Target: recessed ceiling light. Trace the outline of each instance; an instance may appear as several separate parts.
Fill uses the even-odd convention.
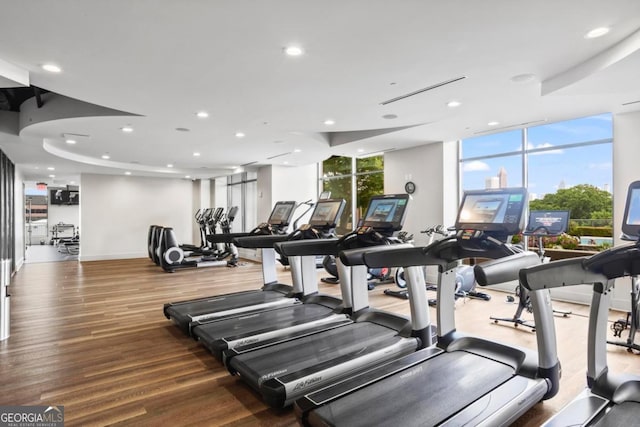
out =
[[[70,181],[70,184],[75,184],[75,181]]]
[[[47,167],[47,170],[51,171],[55,170],[55,167]]]
[[[173,168],[175,166],[172,164],[167,164],[168,169],[169,168]]]
[[[198,118],[208,118],[209,116],[208,112],[204,111],[200,111],[196,113],[196,114]]]
[[[107,154],[105,154],[101,156],[101,158],[106,160],[110,159],[110,156]]]
[[[126,127],[122,127],[121,130],[122,132],[129,133],[133,132],[134,129],[133,128],[129,126],[124,126]]]
[[[231,169],[235,169],[239,168],[239,166],[230,166]]]
[[[241,132],[236,132],[235,136],[238,138],[242,138],[245,137],[245,133]]]
[[[71,145],[76,144],[77,141],[72,139],[66,139],[65,141],[66,143]]]
[[[55,178],[56,175],[52,174],[50,174],[49,177],[51,178]]]
[[[185,175],[186,180],[187,179],[191,178],[191,176],[189,175]]]
[[[39,166],[35,166],[34,169],[39,170]]]
[[[60,67],[54,64],[45,64],[41,66],[43,70],[54,73],[59,73],[62,71]]]
[[[303,55],[304,51],[301,47],[297,46],[286,46],[284,50],[285,53],[290,56],[299,56]]]
[[[386,114],[382,116],[382,118],[387,119],[389,120],[398,118],[399,117],[395,114]]]
[[[597,38],[602,36],[606,34],[610,31],[610,28],[606,27],[599,27],[589,31],[589,32],[584,35],[584,38],[589,39]]]
[[[357,152],[360,153],[364,152],[364,149],[363,148],[359,148],[358,147]]]
[[[497,121],[490,121],[492,122],[488,122],[487,125],[490,126],[495,126],[499,125],[499,122]]]
[[[294,153],[299,153],[303,150],[297,148],[295,150],[294,148]]]
[[[124,174],[127,175],[131,175],[131,172],[129,171],[125,171]]]
[[[194,152],[193,155],[195,157],[199,157],[201,154],[198,152]]]
[[[290,163],[288,161],[284,161],[283,163],[284,165],[288,165]]]
[[[324,121],[324,124],[328,126],[334,125],[335,123],[336,122],[332,119],[328,119]]]
[[[447,104],[448,107],[453,108],[457,107],[461,105],[461,102],[454,100],[450,101]]]
[[[534,80],[535,76],[534,74],[530,73],[523,73],[525,74],[521,74],[513,76],[510,80],[514,83],[524,83],[529,82]]]

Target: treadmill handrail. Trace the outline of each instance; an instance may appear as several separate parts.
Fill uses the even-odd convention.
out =
[[[277,242],[274,246],[277,252],[285,256],[301,256],[324,255],[337,255],[340,250],[338,246],[339,238],[328,238],[326,239],[315,239]]]
[[[519,276],[522,284],[525,288],[531,291],[587,284],[606,284],[608,281],[607,277],[601,274],[592,272],[584,267],[585,258],[572,258],[570,259],[560,260],[527,268],[520,270]]]
[[[401,245],[396,245],[389,247],[384,247],[377,251],[373,251],[367,252],[364,256],[364,261],[368,267],[374,268],[389,267],[402,267],[406,268],[416,266],[434,265],[438,266],[441,272],[449,269],[452,267],[449,262],[432,256],[425,252],[425,247],[416,247]]]
[[[540,257],[535,252],[522,252],[513,255],[479,264],[474,266],[474,276],[477,283],[481,286],[485,286],[517,280],[519,275],[519,271],[524,268],[533,266],[541,263]]]
[[[376,246],[372,246],[350,249],[339,252],[339,256],[344,265],[351,266],[362,265],[366,265],[365,257],[369,254],[381,252],[386,253],[390,247],[401,249],[414,249],[413,245],[408,243],[402,243],[400,244],[395,244],[392,246],[386,245]],[[387,267],[392,267],[389,265],[384,265]]]

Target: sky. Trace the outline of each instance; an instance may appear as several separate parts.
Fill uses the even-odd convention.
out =
[[[612,181],[612,145],[608,143],[576,148],[563,148],[564,145],[591,141],[612,139],[612,114],[602,114],[594,116],[538,126],[529,128],[527,132],[527,149],[549,149],[542,152],[529,154],[529,193],[542,198],[544,194],[556,192],[563,184],[565,188],[580,184],[590,184],[602,189],[611,189]],[[522,159],[520,155],[466,161],[462,163],[464,189],[484,189],[486,177],[496,176],[502,166],[507,171],[508,187],[522,186]],[[516,130],[462,140],[462,156],[466,159],[520,150],[522,142],[522,130]]]

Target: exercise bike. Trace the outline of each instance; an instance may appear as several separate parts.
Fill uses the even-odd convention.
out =
[[[455,299],[467,297],[489,301],[492,297],[485,293],[475,291],[475,277],[473,271],[473,266],[467,265],[459,265],[456,269],[456,281]],[[383,292],[387,295],[402,299],[409,299],[408,291],[405,289],[407,285],[404,275],[404,269],[398,268],[395,273],[394,281],[401,290],[395,290],[387,289]],[[428,245],[433,244],[436,234],[446,238],[450,233],[441,225],[436,225],[420,232],[428,235]],[[433,285],[426,284],[426,290],[436,291],[437,287]],[[437,306],[437,299],[429,299],[428,301],[430,306]]]
[[[368,290],[373,290],[378,285],[393,283],[394,282],[393,273],[393,269],[385,267],[381,268],[369,268],[367,271],[367,286]],[[326,255],[322,261],[322,267],[332,276],[328,277],[324,277],[320,279],[323,283],[334,284],[339,284],[337,265],[336,267],[335,257],[331,255]],[[404,231],[398,233],[397,239],[402,243],[412,242],[413,236]]]
[[[544,256],[545,251],[543,238],[558,236],[567,231],[569,218],[569,211],[531,211],[529,215],[529,219],[527,227],[522,235],[537,238],[538,255],[543,263],[550,260]],[[533,322],[522,319],[522,313],[525,311],[532,313],[533,309],[528,290],[518,283],[515,290],[515,296],[518,300],[518,305],[513,317],[509,318],[494,317],[490,316],[494,323],[505,322],[513,323],[514,327],[523,326],[534,332],[536,327]],[[571,312],[553,309],[553,313],[566,317],[570,316]],[[511,303],[516,299],[510,296],[506,300]]]

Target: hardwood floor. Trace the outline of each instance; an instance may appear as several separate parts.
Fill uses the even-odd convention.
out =
[[[298,425],[292,410],[274,410],[265,405],[251,389],[238,379],[229,375],[224,367],[196,342],[184,336],[162,313],[163,303],[203,296],[258,288],[261,281],[260,266],[249,263],[234,269],[218,268],[182,270],[172,274],[165,273],[146,259],[112,261],[43,263],[24,265],[14,278],[11,286],[12,320],[11,337],[0,345],[0,405],[64,405],[66,425],[106,425],[111,424],[143,426],[178,425],[286,426]],[[537,405],[516,423],[520,426],[537,426],[576,395],[585,386],[587,307],[556,302],[555,307],[574,311],[570,318],[556,318],[560,356],[563,372],[560,394],[553,399]],[[475,300],[458,301],[456,312],[459,329],[497,340],[535,348],[535,335],[529,331],[492,324],[489,315],[512,316],[516,305],[505,303],[505,293],[489,291],[494,296],[490,302]],[[609,347],[608,354],[612,369],[637,373],[638,356],[628,354],[623,348]],[[372,306],[406,314],[409,310],[407,302],[382,295],[387,285],[370,292]],[[321,284],[321,291],[338,294],[337,286]],[[403,396],[389,396],[390,409]],[[282,282],[290,283],[288,272],[281,270]],[[612,319],[622,316],[612,313]]]

